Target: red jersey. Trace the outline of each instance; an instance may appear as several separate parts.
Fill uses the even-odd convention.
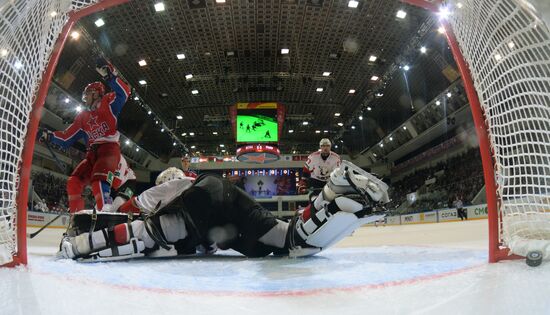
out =
[[[120,134],[117,129],[117,119],[130,93],[128,85],[118,77],[114,76],[106,81],[113,91],[103,96],[97,109],[92,111],[83,111],[76,116],[74,122],[67,128],[63,131],[54,131],[51,142],[64,148],[70,147],[73,143],[81,138],[84,138],[88,146],[95,144],[108,143],[118,143]]]
[[[183,171],[183,172],[186,177],[197,178],[198,175],[195,172],[191,171],[187,170],[189,171]]]

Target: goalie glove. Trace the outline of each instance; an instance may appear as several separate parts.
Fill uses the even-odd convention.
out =
[[[98,57],[96,63],[96,71],[101,75],[103,79],[108,80],[112,78],[113,76],[117,76],[118,74],[116,70],[112,64],[104,58],[102,57]]]

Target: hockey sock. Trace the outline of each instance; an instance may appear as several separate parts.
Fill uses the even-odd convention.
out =
[[[69,209],[70,213],[74,213],[84,209],[84,201],[82,197],[83,186],[82,182],[78,177],[74,176],[70,176],[67,181],[67,193],[68,197]]]

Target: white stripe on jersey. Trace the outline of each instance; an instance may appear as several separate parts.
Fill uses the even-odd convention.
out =
[[[180,196],[183,192],[191,187],[194,179],[187,177],[180,179],[176,179],[168,181],[160,185],[150,188],[139,195],[136,200],[136,203],[143,213],[148,214],[156,208],[160,200],[161,202],[159,210],[171,203],[176,197]]]

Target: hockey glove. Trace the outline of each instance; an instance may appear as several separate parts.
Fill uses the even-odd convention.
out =
[[[107,80],[113,77],[113,76],[117,76],[117,72],[113,65],[103,57],[98,57],[96,63],[96,71],[101,75],[103,79]]]

